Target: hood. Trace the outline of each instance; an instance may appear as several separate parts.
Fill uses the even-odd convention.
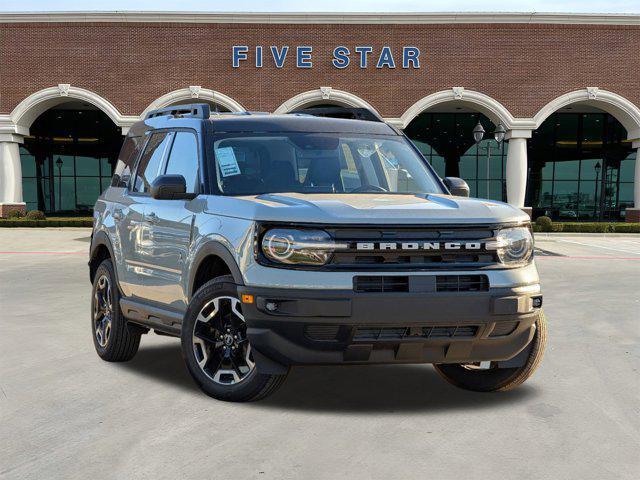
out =
[[[316,194],[278,193],[253,196],[231,197],[209,197],[206,209],[207,213],[263,221],[302,223],[343,224],[490,224],[526,221],[530,218],[522,211],[503,202],[435,194],[414,195],[410,194]]]

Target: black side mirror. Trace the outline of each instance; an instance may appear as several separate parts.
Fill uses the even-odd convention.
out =
[[[158,176],[152,183],[150,190],[152,198],[160,200],[169,200],[192,199],[196,197],[196,194],[192,193],[186,193],[186,183],[185,179],[182,175],[172,174]]]
[[[460,178],[456,177],[446,177],[444,180],[445,185],[453,196],[469,197],[470,191],[469,187],[466,181]]]

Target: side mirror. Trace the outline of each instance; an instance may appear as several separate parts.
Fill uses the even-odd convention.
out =
[[[150,190],[152,198],[160,200],[171,200],[192,199],[196,197],[196,194],[192,193],[186,193],[186,183],[185,179],[182,175],[172,174],[158,176],[152,183]]]
[[[470,191],[469,187],[466,181],[460,178],[456,177],[446,177],[444,180],[445,185],[451,193],[452,195],[456,196],[465,197],[469,197]]]

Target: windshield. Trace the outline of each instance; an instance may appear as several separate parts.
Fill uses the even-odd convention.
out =
[[[219,138],[214,142],[216,179],[219,191],[226,195],[251,195],[288,192],[311,193],[443,193],[435,176],[421,158],[402,136],[363,135],[331,133],[272,133],[261,135],[230,134]]]

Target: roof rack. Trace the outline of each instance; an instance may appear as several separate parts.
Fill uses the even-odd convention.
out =
[[[289,112],[290,114],[301,115],[308,115],[322,117],[326,117],[348,119],[353,119],[385,123],[383,118],[367,108],[355,107],[345,107],[337,105],[333,106],[313,106]]]
[[[147,119],[165,116],[181,117],[182,118],[186,117],[195,118],[208,119],[210,115],[210,106],[207,104],[189,104],[185,105],[176,105],[149,111],[144,118]]]

